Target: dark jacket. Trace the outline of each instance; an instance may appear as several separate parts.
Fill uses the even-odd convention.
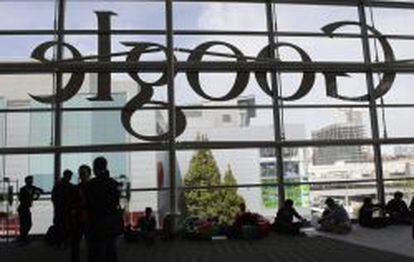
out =
[[[405,215],[409,214],[409,210],[407,205],[404,200],[392,199],[387,203],[387,204],[385,208],[386,211],[392,214],[398,214]]]
[[[118,182],[108,176],[96,177],[89,181],[85,188],[86,198],[86,206],[88,214],[87,231],[87,237],[90,239],[100,240],[115,236],[121,233],[122,229],[122,214],[120,210],[120,193],[118,188],[119,186]]]
[[[53,187],[51,194],[52,202],[55,208],[60,211],[67,211],[69,207],[69,203],[74,190],[74,185],[69,182],[60,182]]]
[[[283,207],[278,210],[277,215],[275,219],[275,223],[281,223],[286,224],[293,223],[293,220],[295,216],[298,219],[302,219],[302,218],[298,213],[295,208],[294,208]]]
[[[33,201],[38,199],[41,193],[43,193],[43,191],[42,189],[35,186],[26,186],[28,185],[21,187],[19,193],[18,198],[20,203],[19,205],[19,209],[30,209],[30,208],[32,205]]]

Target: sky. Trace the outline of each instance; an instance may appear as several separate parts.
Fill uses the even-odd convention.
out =
[[[176,29],[227,30],[266,30],[265,4],[209,3],[175,3],[174,8],[174,23]],[[101,2],[97,1],[67,1],[66,29],[96,29],[96,17],[93,11],[108,10],[118,13],[112,20],[113,29],[165,29],[164,3],[132,1]],[[338,21],[357,21],[357,10],[353,7],[321,6],[277,5],[278,28],[282,31],[291,31],[320,32],[320,28],[326,24]],[[53,29],[54,1],[0,1],[0,29]],[[361,42],[357,39],[304,38],[282,37],[278,41],[293,43],[306,51],[313,61],[363,61]],[[414,10],[386,9],[374,9],[374,22],[377,29],[385,34],[414,34]],[[246,55],[255,56],[267,43],[267,37],[177,36],[174,40],[177,47],[193,48],[206,41],[225,41],[236,46]],[[0,60],[27,60],[34,47],[42,42],[51,40],[52,36],[0,36]],[[303,110],[285,109],[285,124],[303,123],[309,131],[337,122],[341,115],[336,109],[309,109]],[[386,109],[387,128],[392,136],[413,136],[414,127],[411,123],[414,109]],[[394,103],[414,103],[414,95],[410,88],[414,79],[413,75],[398,75],[391,91],[385,97],[385,102]],[[217,96],[225,94],[234,81],[234,74],[202,74],[200,78],[206,93]],[[347,102],[326,97],[324,80],[321,74],[317,74],[313,89],[307,96],[290,104],[343,104]],[[354,95],[363,95],[366,89],[364,74],[353,74],[348,78],[341,78],[339,82],[340,90],[343,94]],[[175,83],[178,104],[199,103],[203,101],[189,87],[185,75],[179,73]],[[85,55],[96,54],[96,36],[68,36],[65,41],[74,45]],[[165,44],[165,38],[161,36],[115,36],[113,40],[113,51],[127,50],[120,42],[125,41],[148,41]],[[390,41],[398,59],[414,58],[414,42],[406,40]],[[268,104],[272,101],[260,89],[252,74],[249,83],[243,95],[255,95],[257,104]],[[301,79],[301,74],[282,74],[282,93],[288,95],[295,92]],[[272,118],[271,110],[262,110],[253,124],[266,125]],[[298,61],[298,54],[284,47],[281,51],[282,60],[287,61]],[[158,88],[157,97],[166,98],[166,88]],[[357,27],[348,27],[339,32],[359,32]],[[187,54],[177,53],[177,59],[182,60],[187,59]],[[364,110],[366,124],[369,125],[368,110]],[[230,52],[225,48],[216,48],[211,51]]]

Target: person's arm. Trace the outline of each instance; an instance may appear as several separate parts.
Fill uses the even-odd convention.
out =
[[[299,214],[295,208],[293,208],[293,216],[297,218],[299,220],[304,221],[305,219]]]
[[[40,187],[33,186],[33,200],[38,200],[40,196],[40,195],[44,193],[43,189],[39,188]]]
[[[384,211],[389,212],[387,213],[391,212],[393,204],[393,201],[391,200],[388,202],[387,203],[384,208]]]
[[[403,214],[404,213],[409,213],[409,209],[405,201],[402,201],[401,206]]]

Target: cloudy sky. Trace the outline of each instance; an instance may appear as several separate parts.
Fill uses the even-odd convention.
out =
[[[267,30],[264,4],[208,3],[177,3],[174,7],[174,23],[176,29],[225,30]],[[96,29],[96,17],[93,11],[102,10],[110,10],[119,14],[113,20],[113,29],[165,29],[164,3],[133,1],[67,1],[66,29]],[[281,31],[295,31],[320,32],[320,28],[326,24],[342,20],[357,21],[357,9],[351,7],[300,6],[277,5],[278,26]],[[52,29],[54,17],[54,1],[0,1],[0,29]],[[357,39],[345,39],[281,37],[279,41],[294,43],[306,51],[314,61],[363,61],[361,42]],[[388,34],[414,34],[414,11],[386,9],[375,9],[374,14],[375,27],[382,32]],[[178,47],[192,48],[204,42],[215,40],[228,42],[236,46],[246,55],[255,56],[267,43],[267,37],[177,36],[174,43]],[[340,121],[341,114],[335,109],[285,109],[285,124],[305,124],[309,137],[309,131]],[[27,60],[34,46],[42,42],[52,40],[52,36],[0,36],[0,58],[4,60]],[[408,109],[387,109],[386,116],[388,130],[391,136],[413,136],[414,127],[411,123],[413,110]],[[410,88],[414,78],[410,75],[398,75],[391,91],[385,97],[385,101],[391,103],[413,103],[414,95]],[[208,94],[220,96],[226,93],[235,77],[231,74],[202,74],[201,79],[203,87]],[[306,97],[294,102],[304,104],[345,103],[326,97],[325,92],[325,83],[321,74],[317,74],[315,84],[312,90]],[[339,81],[340,89],[343,94],[360,95],[366,93],[365,78],[363,74],[352,74],[350,78],[344,78]],[[177,100],[179,104],[198,103],[203,102],[190,88],[184,75],[180,74],[176,78]],[[74,45],[85,55],[96,54],[96,36],[67,36],[66,41]],[[124,41],[148,41],[165,44],[165,38],[161,36],[131,36],[113,36],[113,51],[128,50],[119,42]],[[397,59],[414,58],[414,42],[406,40],[391,40]],[[270,104],[270,99],[259,88],[252,74],[249,85],[242,95],[254,95],[258,104]],[[301,74],[283,74],[282,79],[282,92],[286,95],[294,93],[299,84]],[[261,110],[255,124],[263,125],[269,122],[272,115],[270,110]],[[298,60],[298,55],[290,49],[281,49],[282,60]],[[165,98],[166,88],[157,88],[157,97]],[[358,32],[357,27],[344,28],[341,32]],[[187,54],[177,53],[177,57],[181,60],[187,59]],[[364,110],[364,115],[368,126],[368,110]],[[228,52],[228,49],[211,49],[215,51]]]

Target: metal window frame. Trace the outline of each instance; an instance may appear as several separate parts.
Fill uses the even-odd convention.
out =
[[[362,73],[366,74],[368,91],[372,93],[373,87],[372,73],[380,72],[414,73],[414,64],[388,63],[373,63],[370,59],[369,40],[376,37],[362,29],[360,34],[341,33],[333,35],[337,37],[361,39],[364,57],[364,62],[313,62],[309,64],[282,61],[237,63],[233,62],[202,62],[198,63],[174,62],[174,36],[220,35],[257,36],[267,37],[271,44],[273,37],[328,37],[319,32],[281,31],[274,28],[271,9],[272,4],[352,6],[356,8],[360,22],[367,25],[365,7],[414,9],[414,2],[400,1],[366,0],[241,0],[151,0],[164,3],[166,26],[165,30],[146,29],[142,30],[110,30],[111,35],[156,35],[165,36],[168,56],[167,62],[140,62],[136,63],[116,62],[57,62],[53,63],[13,62],[0,62],[0,74],[25,74],[29,73],[40,74],[51,73],[56,76],[55,92],[59,93],[62,88],[62,73],[75,71],[88,72],[124,72],[139,67],[141,71],[152,72],[168,70],[168,97],[169,107],[163,109],[168,110],[168,124],[175,130],[175,112],[177,107],[174,90],[174,71],[183,72],[200,69],[209,70],[213,72],[227,72],[230,68],[240,70],[269,70],[275,72],[320,72],[328,70],[333,72],[344,71]],[[190,110],[200,109],[209,110],[219,110],[235,108],[260,108],[273,110],[274,116],[275,141],[211,141],[207,142],[179,141],[172,131],[168,141],[159,143],[148,143],[62,146],[62,134],[61,125],[64,112],[80,112],[121,110],[119,107],[83,108],[68,108],[61,104],[57,104],[53,107],[33,109],[0,109],[0,113],[52,112],[54,130],[53,145],[46,147],[24,147],[20,148],[10,147],[0,148],[0,155],[15,154],[53,154],[54,160],[55,181],[60,179],[62,154],[85,152],[169,151],[171,184],[168,188],[133,189],[136,191],[149,191],[170,190],[171,214],[177,213],[176,198],[176,190],[190,190],[195,188],[178,187],[175,183],[176,153],[181,150],[195,150],[200,148],[219,149],[267,148],[272,147],[281,152],[282,148],[348,145],[368,145],[374,148],[375,156],[376,180],[342,181],[329,181],[325,183],[349,183],[376,182],[379,200],[384,203],[384,182],[396,180],[383,178],[381,146],[392,144],[414,144],[414,137],[402,138],[381,138],[379,134],[378,117],[376,112],[378,108],[412,108],[414,104],[391,104],[379,105],[372,99],[366,104],[285,104],[283,108],[301,109],[310,108],[369,108],[372,138],[349,140],[308,140],[286,141],[281,139],[280,108],[276,97],[273,97],[273,103],[268,105],[244,106],[180,106],[181,109]],[[266,10],[268,29],[264,31],[206,30],[175,30],[173,20],[174,3],[226,2],[263,4]],[[31,35],[47,35],[56,36],[59,42],[63,42],[66,35],[88,35],[95,36],[101,33],[96,30],[71,30],[65,29],[65,6],[69,0],[56,0],[58,12],[57,28],[52,30],[0,30],[0,36]],[[283,181],[283,167],[278,167],[278,183],[270,185],[278,188],[279,202],[284,200],[284,187],[292,185]],[[387,39],[414,40],[414,35],[394,34],[386,34]],[[240,184],[235,187],[248,187],[269,186],[269,184]],[[58,61],[63,57],[63,46],[59,45],[57,51]],[[277,154],[277,163],[283,163],[283,154]],[[326,182],[302,182],[306,184],[322,184]],[[149,107],[141,110],[161,109],[157,107]],[[273,80],[273,89],[277,89],[277,82]],[[413,178],[403,178],[400,180],[409,180]]]

